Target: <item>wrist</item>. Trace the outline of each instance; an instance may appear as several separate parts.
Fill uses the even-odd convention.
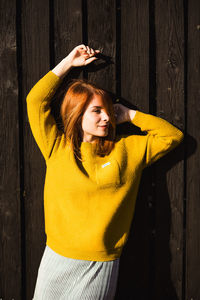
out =
[[[128,113],[129,117],[129,121],[131,122],[134,118],[136,113],[136,110],[129,109]]]
[[[61,62],[64,64],[62,65],[66,67],[65,68],[67,71],[71,69],[73,67],[72,62],[69,57],[68,55],[67,57],[65,57]]]
[[[72,68],[73,67],[69,58],[67,57],[63,59],[59,64],[54,67],[54,69],[52,69],[52,72],[56,74],[58,77],[63,78]]]

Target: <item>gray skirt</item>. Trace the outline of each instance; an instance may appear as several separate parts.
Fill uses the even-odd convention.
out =
[[[114,299],[117,285],[119,266],[119,262],[120,258],[110,261],[91,261],[74,259],[65,257],[58,254],[46,245],[39,268],[38,273],[33,300],[80,300],[84,299],[97,300],[103,299],[104,300],[110,300]]]

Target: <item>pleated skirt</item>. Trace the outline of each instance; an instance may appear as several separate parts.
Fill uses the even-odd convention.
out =
[[[33,299],[34,300],[80,300],[84,299],[97,300],[113,300],[115,296],[117,284],[120,258],[110,261],[91,261],[74,259],[65,257],[58,254],[46,245],[38,271],[38,274]]]

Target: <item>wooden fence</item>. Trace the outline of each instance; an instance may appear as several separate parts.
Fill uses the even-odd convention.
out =
[[[200,300],[200,191],[199,187],[200,159],[200,150],[197,143],[200,135],[200,2],[196,0],[123,0],[81,0],[0,0],[0,59],[1,96],[0,141],[1,148],[0,155],[1,172],[0,225],[1,242],[0,253],[0,300],[28,300],[32,299],[38,268],[45,245],[43,206],[43,190],[45,174],[45,162],[31,132],[26,111],[26,96],[33,85],[76,46],[83,43],[97,49],[101,49],[107,59],[97,61],[78,73],[72,71],[71,76],[87,77],[106,89],[135,105],[139,110],[164,118],[182,130],[185,135],[184,142],[171,152],[150,167],[144,170],[137,199],[136,210],[129,237],[121,258],[116,299],[175,300]]]

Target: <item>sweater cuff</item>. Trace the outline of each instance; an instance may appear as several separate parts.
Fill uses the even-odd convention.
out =
[[[139,116],[139,121],[141,116],[142,117],[141,115],[140,117],[140,111],[136,110],[135,109],[136,112],[132,120],[131,121],[133,124],[137,126],[136,122],[137,124],[138,114]]]
[[[50,70],[46,75],[46,80],[49,80],[49,83],[52,85],[54,85],[55,82],[55,86],[56,85],[62,82],[62,78],[61,78],[55,74],[55,73]]]
[[[138,127],[143,131],[151,131],[157,129],[155,128],[160,129],[164,124],[166,128],[166,124],[168,128],[169,129],[173,131],[173,134],[176,134],[178,137],[179,135],[179,140],[182,141],[184,137],[184,135],[182,131],[172,124],[166,120],[160,117],[156,116],[146,113],[136,110],[136,113],[134,117],[131,122],[136,126]],[[155,126],[150,126],[150,120],[152,123],[154,119],[154,122],[155,123],[151,124]],[[159,122],[163,122],[159,124],[158,122],[156,125],[155,121]]]

